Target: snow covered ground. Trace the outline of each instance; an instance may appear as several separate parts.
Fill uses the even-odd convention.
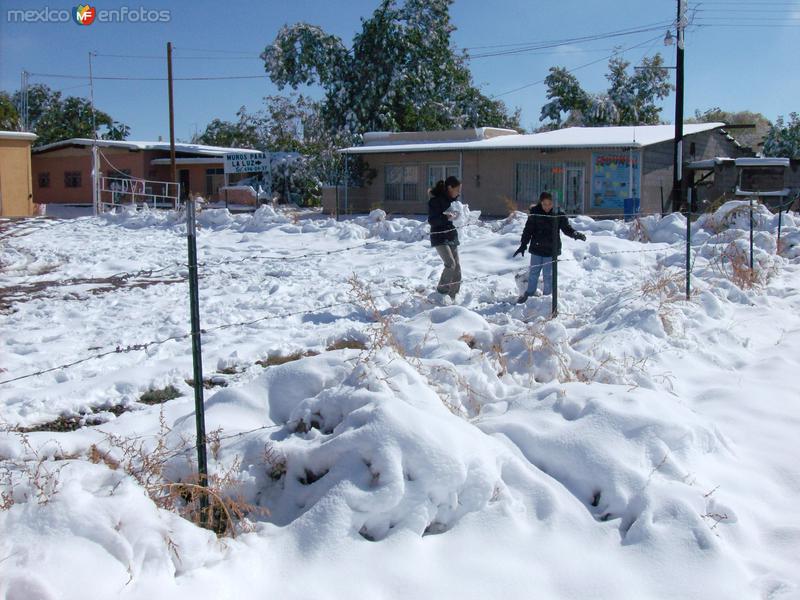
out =
[[[679,214],[635,222],[572,220],[588,241],[565,240],[559,271],[559,316],[551,320],[549,296],[518,305],[515,277],[528,260],[513,259],[526,215],[485,223],[466,210],[459,220],[464,284],[455,305],[442,305],[430,294],[442,268],[422,221],[373,215],[339,222],[262,208],[250,216],[209,209],[199,214],[200,299],[205,377],[214,385],[205,391],[210,468],[222,493],[250,512],[232,536],[218,537],[164,507],[193,480],[194,409],[188,311],[185,222],[178,214],[149,212],[2,224],[0,264],[0,490],[0,599],[171,598],[799,598],[800,400],[793,377],[800,366],[800,216],[784,214],[782,247],[776,247],[777,218],[762,209],[757,213],[755,286],[748,286],[746,212],[733,202],[693,225],[693,298],[684,299],[685,221]],[[142,394],[171,387],[177,397],[160,404],[144,404]]]

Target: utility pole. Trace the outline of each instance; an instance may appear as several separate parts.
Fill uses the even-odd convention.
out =
[[[97,215],[99,211],[99,191],[98,186],[99,166],[97,144],[97,133],[94,100],[93,75],[92,60],[93,54],[90,50],[89,57],[89,74],[90,100],[92,123],[92,134],[93,139],[92,148],[92,188],[93,210],[94,215]]]
[[[173,84],[172,63],[172,47],[171,42],[167,42],[167,59],[168,81],[169,122],[170,138],[170,181],[177,184],[176,169],[175,147],[174,124]],[[182,195],[181,191],[178,196]]]
[[[673,186],[673,194],[672,211],[679,211],[682,204],[682,185],[683,175],[682,171],[683,153],[684,85],[684,30],[687,23],[686,18],[687,0],[677,0],[677,34],[676,57],[676,93],[675,116],[675,135]],[[665,43],[671,43],[669,33]]]
[[[21,121],[21,127],[22,131],[27,132],[29,131],[29,118],[28,99],[29,77],[29,73],[24,69],[21,74],[20,103],[19,110]]]

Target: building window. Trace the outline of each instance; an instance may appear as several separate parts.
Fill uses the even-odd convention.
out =
[[[415,202],[419,200],[419,168],[416,166],[387,166],[385,173],[386,177],[385,188],[385,200],[388,202]]]
[[[224,168],[212,168],[210,169],[206,169],[206,195],[209,197],[216,196],[218,192],[218,189],[224,185]]]
[[[50,172],[40,172],[38,175],[38,188],[50,188]]]
[[[64,184],[66,188],[78,188],[82,186],[81,179],[81,171],[66,171],[64,174]]]
[[[531,205],[537,203],[540,193],[544,191],[550,192],[559,208],[570,214],[584,213],[584,197],[585,163],[581,161],[568,161],[562,162],[548,161],[518,162],[516,166],[515,197],[518,209],[525,210]]]
[[[454,176],[461,179],[460,168],[457,164],[443,164],[439,165],[429,165],[428,170],[428,189],[433,188],[438,181],[447,179],[447,177]]]

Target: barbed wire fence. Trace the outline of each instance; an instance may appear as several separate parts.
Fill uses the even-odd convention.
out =
[[[590,248],[584,255],[568,257],[552,256],[550,262],[553,268],[553,300],[550,318],[591,319],[601,308],[608,310],[628,304],[641,297],[642,286],[646,283],[643,277],[625,287],[618,287],[610,294],[619,297],[609,305],[610,298],[603,297],[584,310],[577,312],[558,309],[558,263],[582,265],[589,261],[598,261],[612,256],[637,255],[645,259],[654,256],[662,265],[667,257],[677,258],[682,248],[686,252],[685,275],[687,281],[686,300],[690,299],[689,278],[694,268],[694,262],[705,246],[712,242],[712,237],[694,249],[690,245],[691,218],[687,218],[687,239],[670,244],[661,244],[656,248],[602,251]],[[109,356],[147,351],[154,347],[228,329],[251,326],[258,323],[282,320],[348,307],[359,307],[359,299],[348,299],[302,309],[261,314],[250,318],[199,329],[172,336],[108,348],[71,361],[1,380],[0,386],[72,368],[85,363],[100,360]],[[190,252],[188,262],[176,261],[163,265],[126,272],[120,272],[106,277],[121,279],[147,278],[171,269],[193,270],[198,274],[205,269],[204,276],[212,275],[214,269],[226,266],[236,266],[258,261],[295,262],[349,253],[372,246],[378,248],[384,240],[367,239],[360,242],[329,250],[294,253],[251,253],[244,256],[219,260],[197,261],[197,255]],[[421,285],[411,286],[397,278],[391,285],[402,290],[375,294],[374,299],[403,303],[415,299],[430,302]],[[505,228],[515,226],[521,219],[517,217],[496,223],[477,222],[453,227],[452,230],[460,231],[478,226],[499,234]],[[470,284],[495,279],[500,280],[512,273],[528,270],[523,266],[486,274],[467,277],[453,283]],[[219,437],[223,440],[238,438],[258,432],[283,427],[280,425],[268,425]],[[608,269],[593,263],[591,270],[618,274],[622,268]],[[202,435],[198,435],[198,447],[207,443],[203,425]],[[78,278],[71,278],[59,282],[63,285],[82,280]],[[750,203],[750,229],[755,227]],[[194,386],[202,389],[202,381],[195,380]],[[661,213],[652,213],[638,217],[661,216]],[[175,456],[194,449],[182,448]],[[207,471],[203,477],[201,468],[200,482],[207,478]],[[573,215],[576,219],[588,215]],[[651,273],[652,269],[649,264],[646,272]],[[552,215],[559,218],[571,215]],[[6,234],[1,239],[15,236]],[[751,244],[751,270],[753,248]]]

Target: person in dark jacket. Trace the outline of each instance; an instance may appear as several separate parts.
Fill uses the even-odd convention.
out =
[[[449,211],[452,202],[459,197],[461,190],[461,182],[454,176],[450,176],[445,180],[439,180],[431,191],[428,208],[428,220],[431,232],[431,246],[435,248],[442,259],[444,264],[444,269],[437,286],[437,291],[454,299],[460,288],[461,278],[461,270],[457,246],[459,245],[458,233],[452,222],[455,215]]]
[[[531,296],[537,295],[538,278],[543,270],[543,295],[551,295],[552,275],[552,266],[555,257],[561,253],[561,243],[560,232],[574,239],[586,241],[585,235],[574,230],[571,226],[566,216],[559,210],[553,211],[553,202],[552,195],[548,192],[541,192],[539,199],[539,204],[532,206],[521,239],[521,244],[513,256],[524,255],[526,250],[530,250],[530,270],[527,290],[518,298],[517,303],[522,304]]]

